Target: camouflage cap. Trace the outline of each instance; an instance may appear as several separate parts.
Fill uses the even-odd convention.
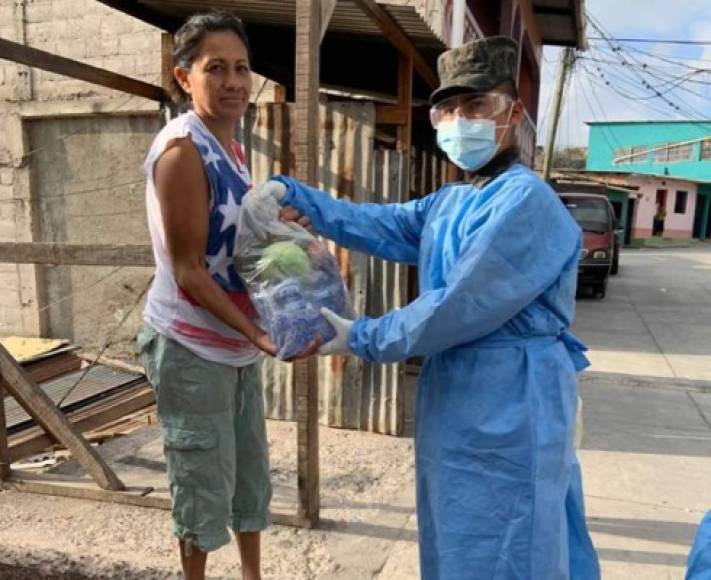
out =
[[[509,80],[515,83],[518,60],[518,43],[510,37],[500,36],[486,38],[469,42],[457,48],[451,49],[441,54],[438,60],[438,70],[440,81],[440,87],[433,92],[429,103],[433,104],[459,92],[474,91],[488,91]]]

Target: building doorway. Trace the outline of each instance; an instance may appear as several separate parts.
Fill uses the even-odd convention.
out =
[[[701,196],[697,196],[693,226],[692,234],[692,238],[699,239],[703,237],[705,224],[703,224],[704,213],[706,202],[706,198]]]
[[[627,246],[631,244],[632,233],[635,215],[637,199],[630,197],[628,203],[626,218],[625,229],[624,244]]]
[[[652,235],[655,236],[663,237],[665,220],[666,220],[666,212],[667,190],[660,190],[662,189],[656,191],[656,197],[655,212],[653,220]]]

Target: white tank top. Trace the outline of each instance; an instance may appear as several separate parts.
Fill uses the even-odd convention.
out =
[[[236,305],[249,317],[256,320],[257,316],[244,284],[235,271],[233,261],[235,241],[242,197],[251,187],[251,180],[242,146],[235,141],[232,146],[238,163],[234,163],[214,136],[196,114],[190,111],[169,122],[156,137],[145,162],[147,178],[146,201],[148,222],[156,264],[155,279],[147,297],[143,319],[158,332],[169,337],[204,359],[236,367],[249,365],[260,358],[261,352],[243,336],[200,306],[183,290],[177,285],[167,247],[159,200],[156,194],[153,176],[156,163],[172,140],[190,135],[201,156],[210,191],[209,235],[205,256],[205,265],[211,275]]]

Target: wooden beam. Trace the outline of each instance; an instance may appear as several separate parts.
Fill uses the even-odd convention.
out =
[[[405,152],[408,159],[410,150],[412,145],[412,112],[413,90],[413,62],[412,58],[400,54],[398,70],[398,106],[406,112],[405,123],[398,130],[398,146],[400,150]],[[409,175],[409,163],[406,163],[406,175]]]
[[[126,93],[160,102],[167,100],[168,96],[162,88],[151,84],[57,55],[0,38],[0,58],[84,81]]]
[[[80,409],[66,416],[76,431],[82,433],[96,429],[136,411],[152,405],[155,401],[153,391],[149,386],[137,391],[127,398],[125,393],[118,394],[103,402],[100,408]],[[20,440],[16,442],[12,441],[9,450],[9,457],[11,462],[15,462],[22,458],[41,452],[56,443],[56,439],[48,434],[39,430],[32,430],[26,436],[22,433],[12,437]],[[115,404],[111,404],[112,399],[121,401]]]
[[[296,178],[311,185],[318,185],[319,144],[319,93],[321,22],[321,0],[296,0],[296,13],[295,115],[294,130],[295,174]],[[297,362],[294,367],[295,412],[297,424],[297,479],[299,499],[298,516],[308,528],[318,524],[320,508],[319,484],[318,378],[317,360],[313,357],[306,361]]]
[[[322,43],[324,37],[326,33],[336,5],[336,0],[320,0],[321,8],[320,31],[320,39]]]
[[[170,33],[161,33],[161,85],[166,94],[170,94],[173,78],[173,62],[174,36]]]
[[[176,32],[181,25],[182,21],[152,9],[136,0],[97,0],[102,4],[131,16],[151,25],[161,29],[172,33]]]
[[[380,29],[388,39],[402,55],[409,57],[413,60],[414,68],[430,87],[434,90],[438,85],[438,76],[419,50],[415,46],[411,40],[385,9],[374,0],[352,0]]]
[[[154,266],[153,251],[151,245],[113,245],[73,244],[34,242],[0,242],[0,263],[71,265],[135,266],[143,266],[150,267]]]
[[[98,489],[88,480],[78,481],[66,478],[44,474],[40,476],[14,471],[8,480],[0,482],[0,489],[26,493],[31,493],[43,495],[65,497],[157,509],[171,510],[171,499],[165,493],[156,493],[152,487],[140,487],[132,486],[123,491],[115,491]],[[303,523],[297,515],[278,512],[272,512],[269,517],[272,523],[286,526],[303,527]]]
[[[376,124],[383,125],[406,125],[410,116],[410,111],[398,105],[376,105]]]
[[[542,6],[534,6],[533,10],[536,15],[544,15],[567,16],[573,16],[574,14],[573,10],[569,7]]]
[[[4,347],[0,344],[0,374],[5,388],[38,424],[69,449],[76,460],[102,489],[122,490],[125,486],[99,455],[74,428],[65,416],[55,405],[46,393],[38,387],[27,372],[17,362]]]
[[[404,179],[402,195],[403,194],[402,200],[406,201],[410,200],[412,196],[410,175],[411,171],[412,131],[412,109],[414,70],[412,58],[400,54],[398,72],[398,104],[406,113],[405,123],[397,128],[397,144],[398,150],[403,154],[403,173]]]
[[[89,481],[80,482],[63,480],[58,478],[54,479],[44,476],[40,479],[28,478],[24,477],[14,470],[12,477],[8,480],[2,482],[2,489],[30,493],[90,500],[162,509],[171,509],[171,501],[169,497],[163,496],[151,496],[152,487],[130,487],[120,491],[98,489]]]

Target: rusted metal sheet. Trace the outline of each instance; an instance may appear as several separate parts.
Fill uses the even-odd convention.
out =
[[[386,364],[365,363],[361,396],[360,429],[393,435],[400,435],[403,429],[404,411],[402,396],[404,363]],[[387,312],[404,306],[407,301],[407,266],[370,257],[368,261],[369,273],[368,280],[366,314],[370,317],[379,317]],[[404,156],[398,151],[385,150],[376,152],[373,165],[374,183],[372,202],[384,204],[401,202],[406,200],[406,181],[404,177]]]
[[[404,176],[404,153],[390,150],[374,151],[375,109],[372,103],[333,102],[320,105],[321,126],[319,187],[333,196],[358,202],[393,203],[425,195],[438,189],[447,179],[449,166],[432,143],[411,150],[411,175]],[[331,426],[364,430],[394,435],[402,434],[404,419],[403,389],[404,373],[402,364],[374,365],[353,357],[330,357],[319,360],[320,391],[319,402],[321,423]],[[351,295],[356,313],[375,317],[405,305],[408,300],[408,287],[416,288],[415,269],[374,259],[355,252],[349,252],[328,242],[331,250],[337,255],[343,276]],[[293,169],[291,106],[285,103],[265,103],[249,109],[237,136],[245,147],[254,183],[261,183],[274,174],[291,174]],[[272,419],[293,420],[294,412],[291,365],[267,359],[262,370],[266,415]]]
[[[370,201],[373,196],[373,162],[375,111],[373,104],[349,103],[330,103],[320,106],[321,127],[319,187],[335,197],[361,202]],[[291,104],[275,103],[252,107],[244,119],[238,135],[245,148],[255,184],[262,182],[275,173],[291,174],[293,169]],[[323,423],[338,427],[361,428],[360,410],[362,406],[360,395],[363,378],[363,362],[355,357],[331,357],[319,360],[321,419]],[[275,361],[267,361],[262,369],[267,417],[288,420],[293,420],[292,366]],[[329,242],[330,248],[338,257],[343,277],[351,295],[355,311],[362,314],[366,308],[368,257],[338,248]]]

